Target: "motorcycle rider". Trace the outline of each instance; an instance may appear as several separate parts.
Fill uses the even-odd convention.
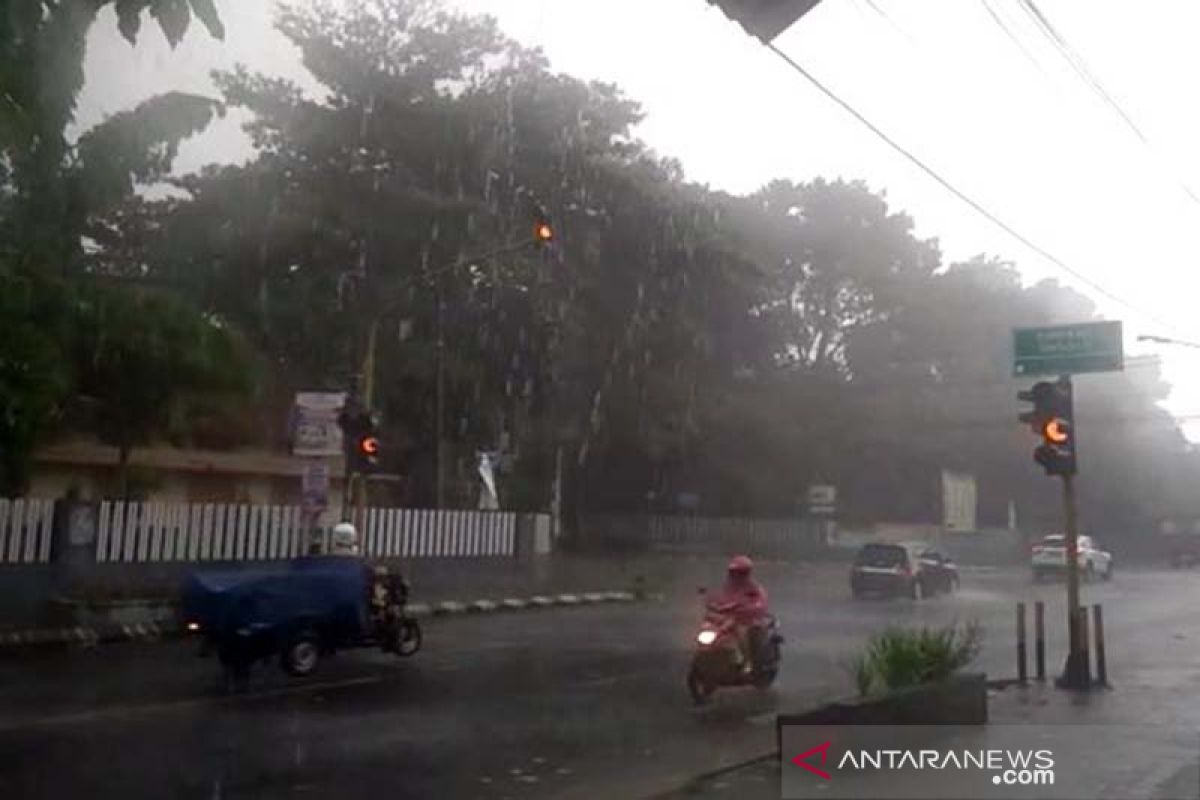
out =
[[[749,672],[763,626],[769,617],[767,591],[752,577],[753,563],[746,555],[737,555],[732,558],[727,567],[727,577],[715,604],[723,613],[727,613],[733,618],[738,646],[738,662],[743,672]]]
[[[360,551],[359,544],[359,537],[355,526],[349,522],[341,522],[334,526],[331,539],[330,555],[358,555]]]
[[[371,588],[370,604],[373,622],[382,650],[393,651],[397,645],[397,635],[400,631],[400,627],[408,594],[408,584],[399,573],[392,573],[386,565],[381,564],[374,567]]]

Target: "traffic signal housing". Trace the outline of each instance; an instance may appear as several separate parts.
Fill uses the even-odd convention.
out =
[[[534,217],[533,237],[536,245],[543,246],[548,245],[553,242],[555,235],[554,227],[548,214],[543,208],[539,207],[535,212]]]
[[[751,35],[759,39],[765,44],[769,44],[785,30],[814,8],[821,0],[707,0],[711,4],[717,6],[730,19],[737,22]]]
[[[1073,413],[1073,388],[1069,379],[1063,378],[1056,382],[1044,381],[1038,382],[1031,389],[1018,392],[1018,400],[1032,404],[1034,408],[1020,414],[1018,418],[1021,422],[1028,424],[1033,432],[1041,438],[1041,444],[1034,450],[1033,459],[1050,475],[1074,475],[1076,471],[1076,449]]]
[[[378,432],[378,424],[374,416],[363,409],[353,411],[343,411],[339,418],[339,423],[342,428],[345,454],[350,471],[361,474],[373,473],[379,466],[382,449],[382,444]]]

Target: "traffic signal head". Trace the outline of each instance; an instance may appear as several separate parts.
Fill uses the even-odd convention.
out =
[[[378,467],[382,448],[382,444],[377,432],[377,420],[366,410],[343,412],[338,421],[342,428],[345,446],[345,452],[349,468],[355,473],[367,473]]]
[[[710,4],[718,6],[726,16],[737,22],[751,35],[766,43],[772,41],[801,17],[813,9],[821,0],[709,0]]]
[[[1028,424],[1033,432],[1041,438],[1041,443],[1034,452],[1034,460],[1052,475],[1070,475],[1076,472],[1075,445],[1073,426],[1073,397],[1072,386],[1069,380],[1061,379],[1056,382],[1041,381],[1029,389],[1018,393],[1019,400],[1033,404],[1033,408],[1020,414],[1018,418],[1021,422]]]
[[[535,204],[534,215],[533,237],[535,244],[541,246],[550,244],[555,239],[555,231],[549,215],[545,209],[541,204]]]
[[[380,440],[375,435],[369,434],[361,437],[358,442],[358,450],[361,455],[373,463],[376,461],[380,451]]]

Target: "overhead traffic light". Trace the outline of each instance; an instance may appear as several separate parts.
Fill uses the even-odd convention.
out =
[[[1069,379],[1063,378],[1056,382],[1040,381],[1029,389],[1018,393],[1018,400],[1034,404],[1032,410],[1021,413],[1018,417],[1020,421],[1029,425],[1032,431],[1040,437],[1043,442],[1034,450],[1034,459],[1050,475],[1074,475],[1076,471],[1076,448],[1073,421],[1073,389]]]
[[[534,214],[534,226],[533,230],[534,240],[537,245],[542,246],[550,244],[555,239],[555,233],[553,225],[549,216],[545,209],[540,206],[538,206]]]
[[[769,44],[785,30],[816,6],[820,0],[707,0],[710,4],[718,6],[726,16],[737,22],[751,35]]]

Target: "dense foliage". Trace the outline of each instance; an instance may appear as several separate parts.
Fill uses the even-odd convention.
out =
[[[983,523],[1003,524],[1013,500],[1024,523],[1049,524],[1057,518],[1055,490],[1031,462],[1032,436],[1019,427],[1009,351],[1011,326],[1095,318],[1090,300],[1052,281],[1024,287],[1013,265],[985,257],[944,265],[936,240],[918,238],[910,218],[861,181],[775,181],[750,196],[734,197],[686,182],[679,164],[655,154],[631,134],[642,110],[616,87],[554,73],[543,56],[504,37],[492,20],[448,13],[432,0],[362,0],[285,9],[277,21],[323,89],[314,97],[282,77],[237,70],[217,75],[220,98],[167,95],[106,123],[59,157],[56,183],[78,201],[55,252],[91,273],[132,275],[182,289],[203,319],[238,332],[266,366],[260,408],[243,403],[243,417],[283,420],[292,391],[345,388],[359,372],[372,319],[379,322],[373,398],[384,418],[389,467],[407,478],[406,504],[435,502],[440,362],[449,504],[475,501],[474,453],[484,448],[503,452],[502,498],[509,507],[544,508],[549,503],[556,456],[562,459],[569,510],[673,510],[681,493],[695,495],[705,514],[792,514],[810,482],[836,483],[850,520],[930,520],[938,518],[940,471],[945,467],[977,475]],[[1080,380],[1078,396],[1085,523],[1140,530],[1165,509],[1184,512],[1198,465],[1174,423],[1156,404],[1167,390],[1151,363],[1121,374]],[[179,192],[154,202],[132,192],[133,185],[165,178],[175,144],[227,107],[247,108],[256,155],[243,166],[219,165],[171,180]],[[557,238],[549,248],[521,247],[539,203],[552,213]],[[54,377],[35,341],[17,337],[30,364]],[[257,426],[269,440],[281,424]],[[1179,483],[1152,478],[1170,470]]]

